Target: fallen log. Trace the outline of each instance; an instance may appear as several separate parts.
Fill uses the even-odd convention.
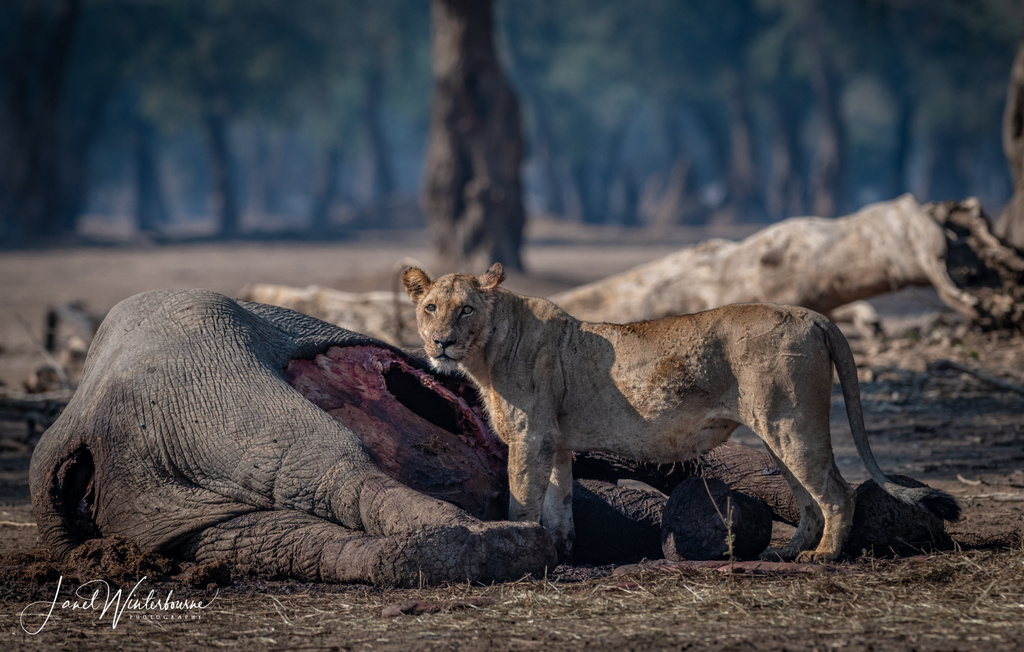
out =
[[[1024,329],[1024,256],[994,235],[977,199],[921,205],[909,194],[893,200],[869,205],[852,215],[835,219],[798,216],[772,225],[741,241],[710,239],[619,274],[554,295],[550,298],[577,318],[592,321],[630,322],[701,311],[730,303],[773,302],[804,306],[853,324],[868,335],[881,332],[877,315],[865,299],[912,286],[933,286],[944,303],[984,329]],[[301,288],[255,283],[242,290],[243,299],[291,308],[337,325],[369,334],[402,347],[418,348],[413,305],[393,292],[348,293],[316,286]]]
[[[35,331],[26,324],[22,324],[38,348],[38,352],[46,362],[31,373],[23,384],[28,393],[44,393],[75,388],[80,382],[88,349],[103,316],[92,313],[82,302],[74,301],[50,307],[47,311],[42,341],[36,341]]]
[[[0,388],[0,424],[23,424],[25,435],[16,441],[23,445],[33,444],[36,440],[59,416],[72,396],[72,390],[63,390],[41,394],[28,394],[20,392],[13,392]],[[12,433],[17,427],[11,427]]]
[[[923,206],[908,194],[894,200],[870,205],[852,215],[838,219],[792,218],[770,226],[739,242],[714,238],[624,272],[553,296],[552,300],[581,320],[631,322],[699,311],[730,303],[771,302],[799,305],[827,314],[846,304],[910,286],[933,286],[944,303],[987,329],[1024,326],[1018,295],[1024,278],[1024,258],[993,235],[976,199]]]
[[[413,348],[422,344],[415,328],[415,314],[414,307],[403,292],[377,291],[361,293],[352,293],[314,285],[302,288],[263,283],[253,283],[242,289],[238,298],[249,301],[292,309],[343,328],[368,335],[400,347]]]
[[[1021,252],[994,235],[978,201],[973,198],[962,202],[945,202],[930,204],[924,208],[942,228],[947,240],[947,248],[944,261],[952,281],[975,299],[973,322],[984,329],[1006,329],[1024,331],[1024,257]]]

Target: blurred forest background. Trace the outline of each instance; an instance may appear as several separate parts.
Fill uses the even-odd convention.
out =
[[[797,215],[834,216],[910,190],[920,201],[978,196],[989,214],[998,215],[1014,188],[1001,143],[1001,124],[1009,74],[1024,21],[1021,2],[1007,0],[501,0],[493,4],[493,47],[519,102],[525,148],[521,189],[526,212],[588,223],[663,226],[720,222],[766,222]],[[422,227],[424,176],[434,79],[431,67],[431,2],[424,0],[5,0],[0,3],[0,244],[65,242],[89,222],[114,221],[164,238],[259,237],[282,234],[342,237],[360,228]]]

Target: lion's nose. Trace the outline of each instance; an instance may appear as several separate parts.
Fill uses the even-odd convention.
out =
[[[435,339],[434,341],[436,345],[440,347],[442,350],[449,346],[453,345],[457,340],[454,338],[443,340],[439,340]]]

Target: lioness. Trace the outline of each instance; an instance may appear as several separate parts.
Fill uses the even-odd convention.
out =
[[[855,494],[834,465],[829,426],[833,363],[839,376],[857,449],[872,478],[891,495],[950,521],[959,517],[959,506],[949,494],[930,488],[909,489],[895,484],[880,471],[867,442],[854,360],[845,337],[829,319],[808,309],[770,304],[733,305],[695,314],[624,325],[578,321],[547,299],[521,297],[498,286],[506,276],[497,262],[484,275],[448,274],[433,281],[420,268],[408,268],[402,278],[416,309],[418,329],[431,362],[439,371],[464,373],[478,386],[494,431],[509,445],[510,520],[539,520],[550,532],[561,554],[570,554],[573,540],[571,451],[602,451],[650,462],[682,461],[696,456],[725,441],[741,422],[759,435],[779,464],[802,510],[799,526],[786,548],[766,551],[765,557],[823,562],[837,558],[851,526]]]

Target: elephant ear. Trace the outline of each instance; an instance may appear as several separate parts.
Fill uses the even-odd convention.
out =
[[[431,280],[427,274],[419,268],[415,267],[409,267],[403,273],[402,280],[408,295],[414,303],[418,303],[420,298],[428,291],[431,285]]]
[[[496,261],[484,274],[477,278],[481,289],[487,291],[496,289],[506,278],[506,275],[501,264]]]

